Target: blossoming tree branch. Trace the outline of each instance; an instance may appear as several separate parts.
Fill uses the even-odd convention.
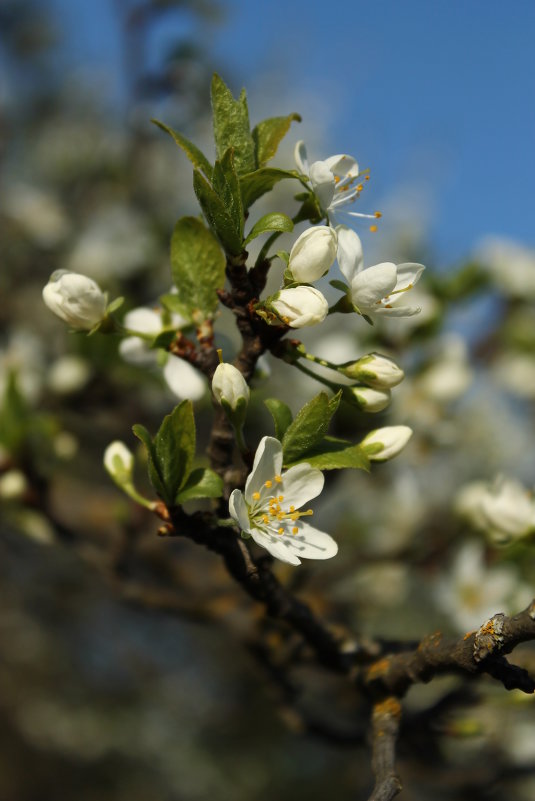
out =
[[[161,122],[154,121],[178,145],[193,165],[193,186],[201,213],[179,219],[171,236],[171,290],[161,295],[157,307],[137,308],[121,316],[122,298],[111,301],[90,277],[57,270],[43,291],[45,304],[74,330],[121,338],[120,353],[137,364],[150,365],[157,356],[169,385],[180,387],[184,399],[164,419],[155,434],[137,424],[132,431],[144,447],[153,497],[148,497],[134,484],[134,452],[122,441],[111,442],[104,455],[104,465],[116,484],[133,500],[159,517],[160,536],[188,538],[221,556],[229,574],[254,601],[264,605],[268,617],[298,634],[321,665],[346,675],[369,708],[375,784],[371,799],[390,799],[402,788],[395,768],[395,742],[402,725],[402,698],[412,685],[445,673],[488,674],[508,688],[533,693],[535,684],[526,671],[510,664],[504,656],[521,642],[535,638],[535,606],[511,618],[499,613],[457,641],[434,634],[419,643],[370,642],[323,619],[278,576],[277,559],[299,571],[302,560],[345,559],[332,534],[313,524],[327,471],[381,470],[379,463],[399,456],[413,433],[405,424],[374,428],[368,416],[385,409],[405,374],[391,357],[376,352],[355,354],[353,360],[335,363],[310,352],[299,339],[299,328],[319,327],[334,315],[340,327],[373,325],[377,319],[416,316],[421,309],[411,301],[411,290],[425,270],[423,264],[386,262],[366,267],[361,240],[352,226],[364,222],[374,231],[380,214],[357,210],[369,174],[348,154],[310,162],[302,140],[295,147],[295,167],[284,169],[268,166],[298,114],[265,119],[251,130],[245,91],[236,100],[218,75],[212,81],[213,125],[216,157],[214,162],[180,133]],[[286,398],[272,397],[265,400],[273,425],[255,442],[248,417],[252,383],[266,353],[318,381],[318,392],[294,414]],[[483,489],[469,502],[494,517],[494,531],[516,532],[520,512],[511,515],[503,492],[514,495],[520,491],[507,483],[498,493]],[[213,417],[207,456],[197,452],[194,402],[203,394],[206,381],[212,387]],[[295,188],[295,212],[292,217],[275,209],[258,217],[254,205],[283,181]],[[232,313],[242,344],[235,354],[213,329],[223,305]],[[329,427],[343,410],[369,432],[354,440],[329,435]],[[291,234],[299,223],[303,228],[288,252],[279,248],[280,236]],[[532,506],[520,522],[532,529],[535,519]],[[327,276],[333,291],[321,290],[315,285]],[[249,245],[259,238],[256,259],[249,257]],[[279,288],[268,292],[266,286],[279,276]],[[316,367],[329,368],[330,379]]]

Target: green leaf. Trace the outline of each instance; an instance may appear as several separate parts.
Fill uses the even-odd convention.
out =
[[[158,468],[152,437],[146,428],[140,424],[135,424],[132,429],[134,434],[143,444],[147,452],[147,456],[149,479],[156,492],[162,499],[166,500],[166,490],[163,478]]]
[[[274,157],[281,141],[287,133],[293,121],[301,122],[301,115],[294,113],[284,117],[275,117],[267,119],[259,123],[253,130],[252,135],[255,145],[256,162],[259,167],[264,166],[270,159]]]
[[[266,214],[257,221],[251,230],[244,242],[244,246],[261,234],[272,231],[285,232],[292,232],[294,225],[292,221],[286,214],[274,212]]]
[[[29,431],[29,425],[31,418],[31,411],[18,386],[17,376],[14,370],[9,370],[3,397],[0,400],[0,441],[8,451],[14,452],[21,446]]]
[[[205,498],[214,498],[221,497],[223,490],[223,481],[217,474],[208,468],[198,468],[191,473],[187,481],[177,495],[177,502],[181,504],[189,500]]]
[[[295,419],[287,429],[282,440],[284,459],[285,463],[293,462],[300,458],[302,454],[308,451],[323,438],[326,433],[331,420],[340,402],[341,392],[329,399],[326,393],[321,393],[306,404],[298,413]]]
[[[200,311],[204,319],[213,316],[218,306],[219,300],[215,290],[223,287],[225,279],[225,257],[218,242],[213,235],[197,217],[183,217],[176,223],[171,240],[171,270],[174,283],[178,291],[176,297],[177,306],[174,310],[186,310],[186,318],[191,318],[197,311],[196,320]]]
[[[331,437],[326,437],[308,451],[304,453],[296,460],[289,465],[304,461],[321,470],[344,469],[348,468],[369,470],[369,459],[366,453],[360,445],[356,445],[349,442]]]
[[[123,297],[117,297],[107,306],[106,310],[106,314],[110,314],[116,311],[124,304],[125,298]]]
[[[210,180],[212,177],[213,168],[208,160],[199,148],[182,135],[158,120],[152,119],[151,121],[160,128],[171,136],[179,147],[183,150],[195,168],[200,169]]]
[[[195,193],[205,216],[210,226],[227,252],[233,255],[238,255],[242,248],[242,239],[240,233],[236,229],[232,218],[227,211],[223,202],[211,185],[199,171],[195,170],[193,176],[193,185]]]
[[[186,400],[181,403],[168,415],[164,419],[153,441],[155,465],[166,489],[164,500],[171,505],[175,503],[178,492],[184,485],[190,473],[195,451],[196,433],[192,401]]]
[[[275,426],[275,437],[281,441],[286,431],[292,422],[293,416],[290,408],[283,402],[277,399],[266,399],[264,402],[273,418]]]
[[[329,283],[332,287],[337,289],[347,294],[349,290],[350,289],[348,285],[343,282],[339,280],[336,279],[334,280],[329,281]]]
[[[239,175],[255,170],[255,147],[250,128],[247,100],[245,90],[241,92],[239,99],[235,100],[227,86],[218,75],[214,74],[212,81],[211,94],[213,114],[213,124],[217,155],[220,160],[229,148],[234,148],[236,160],[236,169]]]
[[[273,188],[275,184],[284,179],[290,178],[300,180],[299,172],[295,171],[288,171],[275,168],[263,167],[253,172],[247,173],[240,178],[240,182],[243,206],[245,211],[258,199]]]
[[[196,436],[192,402],[186,399],[180,404],[168,415],[164,419],[154,439],[145,427],[139,424],[133,425],[133,432],[141,441],[147,449],[149,477],[152,484],[157,493],[167,505],[171,506],[177,503],[178,493],[185,485],[190,474],[195,450]]]
[[[229,217],[233,224],[234,230],[241,240],[243,236],[244,217],[240,190],[239,179],[235,169],[234,160],[234,151],[231,147],[224,155],[221,161],[216,161],[214,169],[213,180],[213,188],[221,200]]]

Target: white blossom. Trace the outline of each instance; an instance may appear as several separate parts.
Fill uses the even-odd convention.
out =
[[[412,434],[412,430],[409,426],[399,425],[397,426],[389,426],[377,429],[371,432],[361,441],[361,445],[371,461],[386,461],[398,455],[408,442]]]
[[[519,482],[499,476],[495,481],[481,496],[480,500],[482,513],[487,525],[488,534],[492,541],[498,544],[506,544],[512,540],[520,538],[535,530],[535,502],[532,495]]]
[[[344,226],[338,226],[338,252],[337,256],[340,269],[349,284],[351,301],[361,314],[371,317],[375,315],[404,316],[412,316],[420,311],[419,306],[402,306],[397,303],[402,294],[411,289],[419,279],[425,267],[415,263],[404,263],[399,265],[389,262],[384,262],[364,269],[362,245],[359,237],[355,232]]]
[[[300,172],[308,177],[314,192],[322,209],[328,213],[333,213],[354,202],[360,194],[363,188],[358,163],[352,156],[345,154],[338,154],[321,161],[316,161],[309,166],[305,143],[301,140],[296,145],[294,153],[297,166]],[[381,216],[379,212],[368,214],[346,211],[349,216],[368,219],[375,219]]]
[[[51,311],[74,328],[80,330],[89,330],[102,321],[106,314],[107,296],[91,278],[83,275],[62,270],[57,270],[51,276],[48,283],[44,288],[42,294],[44,302]]]
[[[317,226],[308,229],[300,235],[290,250],[288,268],[296,282],[303,283],[311,283],[321,278],[330,268],[336,259],[337,247],[337,235],[335,230],[328,226]]]
[[[281,443],[273,437],[263,437],[256,452],[252,471],[247,479],[244,492],[237,489],[232,492],[229,501],[230,514],[244,534],[251,536],[257,544],[267,549],[274,557],[294,565],[300,564],[301,558],[316,559],[327,559],[335,556],[339,548],[330,535],[313,527],[303,519],[313,515],[312,510],[297,511],[307,502],[321,493],[324,482],[323,473],[305,463],[299,464],[282,473],[283,456]]]
[[[236,425],[242,424],[244,419],[250,395],[250,390],[241,371],[232,365],[227,363],[220,363],[216,369],[212,381],[212,391],[218,403],[222,405],[228,415]]]
[[[306,286],[299,286],[280,290],[269,303],[271,307],[284,323],[293,328],[301,328],[315,325],[322,322],[327,315],[329,307],[327,301],[320,291],[312,287]]]

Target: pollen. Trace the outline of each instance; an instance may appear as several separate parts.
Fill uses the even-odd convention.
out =
[[[271,488],[273,483],[271,480],[267,480],[264,486],[267,488]]]
[[[259,492],[254,492],[252,496],[253,500],[258,501],[260,498],[261,497]]]

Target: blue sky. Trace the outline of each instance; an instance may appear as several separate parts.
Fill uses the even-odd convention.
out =
[[[322,115],[326,153],[312,153],[314,158],[345,151],[355,155],[361,164],[372,168],[368,208],[395,205],[403,217],[414,214],[423,221],[439,261],[444,265],[466,254],[481,237],[490,234],[513,238],[535,247],[533,188],[535,183],[535,2],[524,0],[506,4],[499,0],[387,0],[377,3],[300,0],[273,0],[266,2],[227,0],[225,24],[214,28],[208,44],[221,71],[232,76],[235,88],[246,84],[253,106],[259,86],[274,106],[261,109],[272,115],[300,109],[300,99],[307,96],[306,108]],[[70,35],[71,56],[110,73],[112,86],[119,62],[117,21],[112,0],[53,0]],[[154,42],[163,41],[168,33],[162,29]],[[299,133],[306,139],[307,118]],[[388,232],[388,214],[382,224]]]

